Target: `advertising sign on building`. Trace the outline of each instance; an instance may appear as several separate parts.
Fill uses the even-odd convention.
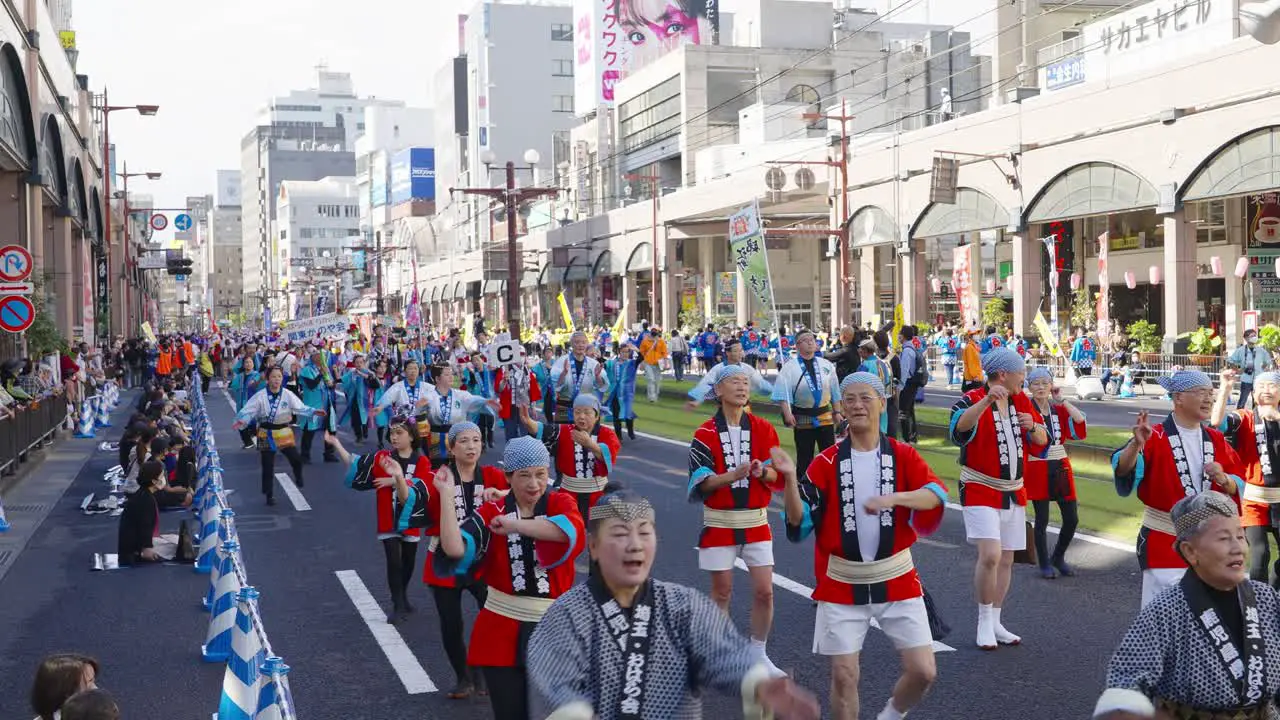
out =
[[[736,286],[737,274],[733,272],[722,272],[717,274],[716,298],[717,314],[722,315],[732,315],[736,308]]]
[[[614,103],[614,87],[619,80],[673,50],[686,45],[717,44],[719,29],[719,0],[668,0],[664,3],[651,0],[574,0],[575,83],[575,112],[583,116],[601,107],[612,107]]]
[[[325,338],[340,336],[346,337],[350,323],[348,317],[342,313],[331,313],[310,318],[290,322],[285,330],[286,340],[291,343],[302,342],[320,337]]]
[[[973,260],[975,244],[967,244],[956,247],[953,251],[952,274],[952,284],[956,297],[964,327],[967,329],[978,325],[980,315],[978,290],[977,285],[973,281],[973,272],[975,265]]]
[[[392,159],[390,169],[390,204],[395,205],[414,200],[435,200],[435,157],[433,148],[409,148],[397,153]]]
[[[1082,77],[1092,81],[1113,77],[1120,74],[1156,68],[1231,42],[1235,39],[1235,3],[1224,0],[1150,0],[1124,12],[1104,14],[1100,19],[1083,26],[1081,46],[1083,53]]]
[[[81,300],[82,312],[84,320],[83,325],[84,331],[83,340],[91,342],[96,337],[95,325],[94,278],[96,265],[92,261],[90,249],[90,243],[82,243],[82,287]]]
[[[371,207],[380,207],[388,205],[389,195],[389,169],[386,153],[379,151],[372,157],[370,172],[371,176],[370,197]]]
[[[1258,291],[1254,296],[1253,307],[1260,310],[1280,310],[1280,279],[1275,276],[1274,264],[1280,253],[1280,193],[1270,192],[1246,196],[1246,217],[1247,254],[1249,258],[1249,280],[1255,283]]]

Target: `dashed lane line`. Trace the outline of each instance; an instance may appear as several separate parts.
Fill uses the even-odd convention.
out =
[[[386,622],[384,612],[361,579],[355,570],[342,570],[334,572],[350,599],[407,691],[411,695],[438,692],[437,688],[422,665],[406,643],[396,627]]]
[[[286,473],[275,473],[275,478],[296,510],[300,512],[305,511],[310,511],[312,508],[292,479]]]

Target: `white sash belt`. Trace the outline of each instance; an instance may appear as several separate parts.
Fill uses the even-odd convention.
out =
[[[1177,531],[1173,523],[1170,513],[1146,507],[1142,519],[1142,526],[1152,530],[1175,536],[1177,535]]]
[[[962,467],[960,474],[961,483],[971,482],[986,486],[998,491],[1007,492],[1013,492],[1023,488],[1023,479],[1008,480],[987,475],[967,467]]]
[[[719,510],[703,506],[703,521],[705,527],[740,530],[750,529],[767,525],[768,521],[767,509],[763,508],[736,510]]]
[[[831,579],[844,583],[862,585],[883,583],[905,575],[914,570],[914,564],[909,547],[885,559],[862,562],[854,562],[833,554],[828,557],[827,576]]]
[[[1280,503],[1280,487],[1267,487],[1245,483],[1243,497],[1246,500],[1259,503],[1271,504]]]
[[[440,540],[438,536],[431,536],[428,541],[427,552],[429,553],[433,553],[437,551],[440,545]]]
[[[561,481],[561,489],[580,494],[589,494],[603,491],[607,485],[608,477],[590,477],[586,478],[564,475]]]
[[[511,595],[489,586],[484,608],[499,615],[522,622],[539,622],[555,600],[551,598],[546,598]]]
[[[1068,456],[1064,446],[1060,444],[1056,444],[1049,447],[1044,460],[1062,460],[1067,459]]]

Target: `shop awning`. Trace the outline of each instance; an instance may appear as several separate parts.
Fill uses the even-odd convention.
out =
[[[525,266],[522,271],[520,286],[521,289],[536,287],[538,284],[543,271],[535,267]]]
[[[962,187],[957,189],[954,204],[931,203],[921,215],[911,233],[911,238],[926,238],[1008,227],[1010,218],[1007,210],[987,193],[975,189]]]
[[[1204,200],[1267,191],[1274,191],[1280,187],[1280,126],[1270,126],[1240,136],[1225,145],[1197,169],[1185,187],[1182,196],[1183,202]]]
[[[505,285],[505,281],[501,280],[489,280],[484,282],[482,290],[482,295],[499,295],[503,292]]]
[[[538,286],[546,286],[549,284],[559,284],[560,274],[551,272],[553,266],[549,263],[540,270],[537,281]]]
[[[598,255],[592,267],[591,273],[591,277],[596,278],[615,274],[612,267],[612,253],[607,249]]]
[[[1122,212],[1139,209],[1153,208],[1159,204],[1159,193],[1149,182],[1130,171],[1108,163],[1093,162],[1077,165],[1061,173],[1040,192],[1029,206],[1026,221],[1032,223]]]
[[[439,298],[441,290],[441,286],[436,286],[431,289],[429,296],[429,302],[436,302]]]
[[[860,248],[894,244],[898,238],[898,233],[895,222],[890,214],[878,206],[867,206],[860,209],[852,215],[848,224],[851,248]]]
[[[646,271],[651,271],[653,268],[653,243],[645,241],[638,244],[629,256],[624,271],[628,273]]]
[[[591,278],[591,267],[584,261],[575,258],[568,267],[565,268],[562,281],[564,283],[587,280]]]
[[[458,281],[454,288],[452,296],[453,299],[464,299],[466,296],[466,284]]]

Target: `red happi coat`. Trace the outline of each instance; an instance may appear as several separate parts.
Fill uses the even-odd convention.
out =
[[[576,444],[573,439],[574,425],[543,423],[540,438],[554,459],[556,470],[560,476],[580,476],[576,468],[575,453]],[[608,457],[608,462],[589,453],[591,460],[591,476],[597,478],[607,478],[621,450],[621,443],[613,429],[598,423],[592,431],[597,442]],[[576,500],[581,515],[586,519],[590,508],[596,504],[604,492],[597,492],[582,495],[566,490],[560,490]]]
[[[782,490],[784,482],[780,475],[771,483],[749,478],[738,483],[740,487],[722,486],[707,494],[701,491],[700,484],[704,478],[729,472],[721,437],[726,422],[722,410],[696,430],[690,448],[690,481],[688,496],[689,502],[700,502],[708,508],[723,510],[768,508],[774,492]],[[724,547],[772,540],[771,528],[767,524],[746,530],[736,529],[703,527],[699,541],[699,548]],[[751,449],[750,456],[752,460],[769,461],[771,450],[779,445],[778,435],[771,422],[744,411],[742,418],[742,427],[750,431]]]
[[[509,537],[493,533],[489,528],[494,517],[518,512],[514,495],[509,495],[501,501],[480,505],[460,528],[468,539],[469,556],[455,562],[442,553],[436,553],[437,573],[464,575],[484,583],[490,588],[512,595],[557,598],[572,587],[575,576],[574,559],[585,546],[585,525],[571,496],[565,493],[547,491],[535,507],[534,516],[552,521],[566,533],[569,542],[536,541],[526,537],[520,539],[527,583],[524,589],[517,591],[513,585],[512,559],[509,553]],[[524,647],[534,624],[521,622],[482,608],[474,623],[468,651],[468,665],[479,667],[523,667]],[[540,592],[535,580],[537,567],[545,571],[546,589]]]
[[[1266,487],[1255,433],[1257,425],[1254,411],[1238,410],[1227,416],[1224,425],[1227,435],[1238,455],[1243,471],[1243,479],[1248,484],[1262,487]],[[1241,499],[1242,527],[1271,526],[1271,506],[1266,503]],[[1273,466],[1272,471],[1273,478],[1280,473],[1280,466]]]
[[[432,489],[427,508],[428,517],[432,519],[432,525],[426,529],[424,535],[434,540],[439,534],[439,519],[443,511],[456,512],[461,509],[460,524],[484,503],[482,499],[483,490],[489,488],[500,490],[508,490],[508,484],[504,470],[495,466],[477,466],[473,480],[466,483],[458,481],[456,464],[451,461],[450,468],[455,478],[455,495],[449,503],[442,502],[442,496],[429,485]],[[429,586],[448,587],[458,587],[458,578],[454,575],[447,575],[437,572],[434,561],[435,547],[428,550],[423,572],[423,582]]]
[[[960,464],[991,477],[1010,479],[1025,476],[1026,455],[1042,456],[1048,446],[1033,444],[1030,433],[1020,429],[1013,418],[1015,432],[1021,434],[1024,453],[1018,454],[1016,446],[1007,449],[1008,466],[1001,462],[996,422],[992,414],[995,405],[985,411],[973,429],[967,433],[960,433],[954,429],[959,418],[965,411],[986,397],[989,389],[985,386],[964,394],[952,408],[950,423],[950,435],[952,442],[961,447]],[[961,504],[965,506],[991,507],[999,509],[1025,505],[1027,501],[1026,487],[1010,492],[1003,492],[975,482],[967,483],[962,480],[959,484]],[[1018,413],[1030,413],[1036,425],[1043,425],[1043,418],[1028,397],[1020,392],[1009,397],[1009,405]]]
[[[499,417],[505,420],[512,417],[512,388],[501,388],[508,367],[501,367],[495,373],[494,385],[497,390],[500,402]],[[541,389],[535,375],[532,370],[527,370],[529,377],[529,399],[532,404],[542,400]]]
[[[799,487],[805,509],[802,524],[798,527],[787,524],[788,539],[800,542],[810,531],[815,532],[815,567],[816,587],[811,597],[816,601],[853,605],[898,601],[923,596],[923,587],[915,570],[886,582],[867,585],[852,585],[827,577],[827,566],[832,555],[856,562],[885,559],[913,545],[919,535],[930,535],[941,525],[946,500],[936,508],[926,511],[916,511],[900,506],[892,509],[892,528],[881,525],[880,542],[876,558],[862,558],[856,528],[846,533],[842,516],[844,504],[854,499],[842,500],[839,465],[850,443],[846,436],[813,459]],[[888,470],[891,463],[894,480],[893,492],[908,492],[928,487],[942,498],[947,497],[947,490],[916,450],[907,444],[882,435],[880,452],[882,470]],[[861,507],[854,509],[856,522],[882,523],[881,516],[867,514]]]
[[[1188,492],[1181,481],[1173,456],[1168,434],[1173,423],[1171,415],[1165,422],[1152,428],[1152,435],[1145,445],[1133,472],[1127,476],[1115,476],[1118,494],[1126,496],[1136,489],[1138,497],[1148,508],[1168,513],[1179,500],[1198,491]],[[1174,536],[1144,526],[1139,529],[1137,541],[1137,554],[1141,569],[1184,569],[1187,565],[1174,548]],[[1243,471],[1239,457],[1219,430],[1205,427],[1201,432],[1211,440],[1215,461],[1222,465],[1226,474],[1240,478]],[[1112,466],[1115,467],[1121,448],[1112,456]],[[1232,494],[1233,499],[1239,506],[1240,500],[1238,494]],[[1212,487],[1213,483],[1206,481],[1206,487]]]
[[[389,477],[380,465],[383,455],[397,460],[405,470],[406,479],[412,486],[412,478],[418,478],[430,489],[433,475],[429,459],[415,451],[408,461],[397,457],[389,450],[381,450],[371,455],[354,455],[347,476],[346,483],[349,488],[354,482]],[[387,487],[375,489],[376,533],[381,534],[398,532],[403,535],[417,537],[422,535],[422,530],[418,528],[396,529],[395,485]]]
[[[1035,501],[1051,499],[1048,475],[1050,461],[1028,454],[1024,482],[1028,500]],[[1042,417],[1045,427],[1050,436],[1050,446],[1063,443],[1068,440],[1082,440],[1086,438],[1086,422],[1073,422],[1070,414],[1063,405],[1051,406],[1051,411],[1057,419],[1061,438],[1054,433],[1052,417]],[[1063,484],[1057,499],[1072,501],[1077,499],[1072,465],[1069,458],[1064,458],[1060,462],[1062,476],[1060,480]]]

